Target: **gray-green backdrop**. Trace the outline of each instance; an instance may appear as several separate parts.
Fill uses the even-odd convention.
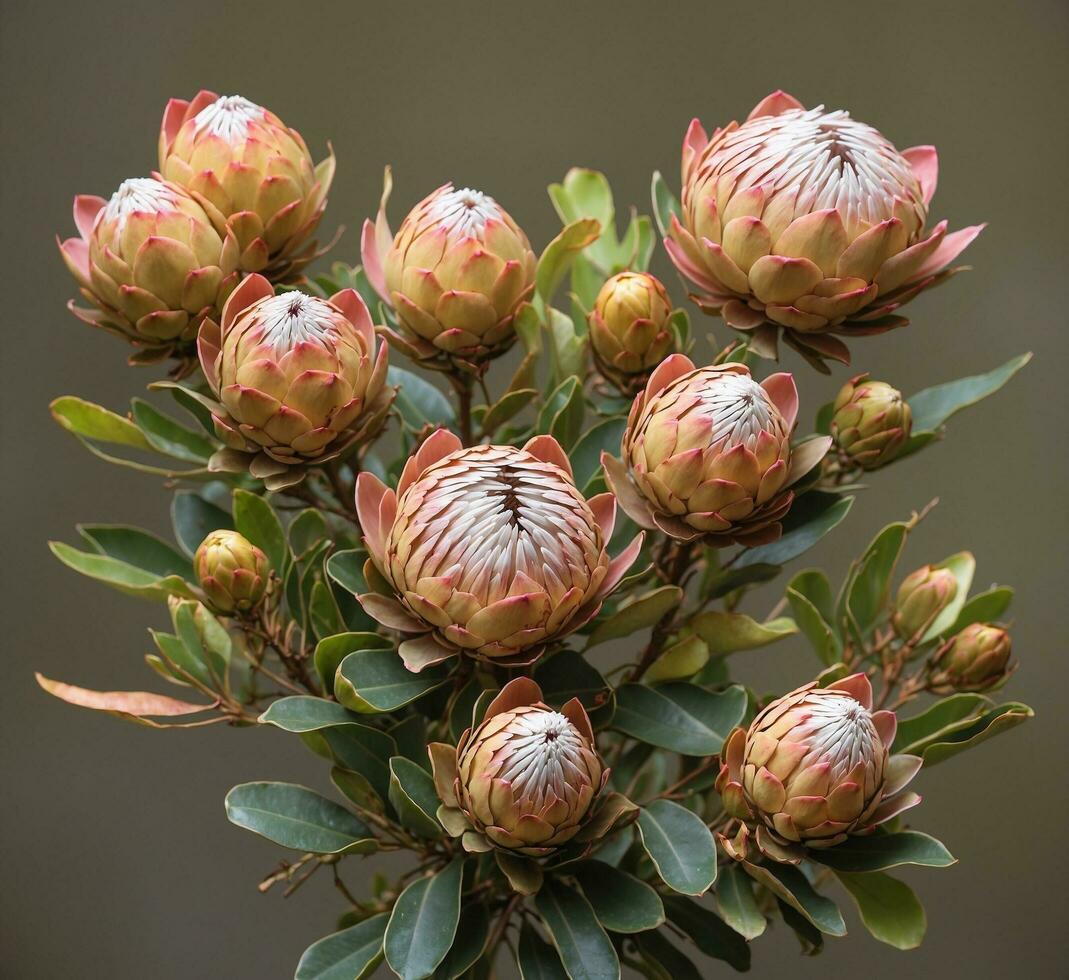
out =
[[[165,100],[207,87],[267,104],[302,132],[317,156],[333,140],[339,169],[325,223],[349,226],[337,253],[356,262],[359,222],[377,206],[383,163],[395,164],[394,218],[446,178],[472,184],[498,197],[540,247],[558,227],[544,188],[576,163],[607,171],[620,200],[647,208],[650,173],[658,168],[678,187],[679,141],[694,114],[710,126],[741,116],[765,93],[780,86],[809,104],[848,108],[902,146],[938,144],[942,174],[932,213],[958,226],[984,219],[991,225],[966,255],[976,270],[912,303],[910,328],[856,344],[854,361],[907,391],[990,368],[1026,348],[1035,362],[999,396],[953,421],[947,442],[877,476],[847,522],[811,556],[837,575],[877,528],[938,496],[942,502],[914,538],[909,559],[919,564],[967,547],[979,558],[978,582],[1017,586],[1015,645],[1023,664],[1009,691],[1037,706],[1038,721],[918,778],[926,801],[910,818],[948,843],[961,866],[906,875],[927,904],[931,932],[923,949],[905,955],[876,944],[857,923],[819,959],[800,959],[794,938],[780,926],[755,946],[757,976],[1064,977],[1066,841],[1066,395],[1067,51],[1069,8],[1063,0],[918,2],[462,3],[150,3],[2,0],[0,6],[3,276],[2,298],[3,622],[0,974],[13,978],[286,978],[307,942],[329,931],[339,903],[325,876],[287,901],[254,888],[280,855],[276,848],[227,824],[221,800],[232,783],[262,777],[320,783],[324,769],[290,737],[271,731],[154,732],[61,705],[35,688],[32,670],[102,689],[148,685],[146,625],[161,625],[161,608],[127,599],[66,571],[46,552],[46,538],[72,538],[75,521],[125,522],[165,529],[167,499],[151,480],[95,461],[49,420],[47,402],[71,391],[119,409],[151,376],[125,367],[123,345],[78,323],[62,308],[74,291],[52,240],[71,233],[70,202],[75,192],[109,195],[121,179],[151,170]],[[740,663],[745,680],[783,687],[809,679],[814,663],[799,641]],[[815,409],[849,373],[821,380],[790,354],[785,366],[800,373],[805,412]],[[656,262],[678,302],[685,294],[661,254]],[[727,337],[719,321],[697,316],[698,329]]]

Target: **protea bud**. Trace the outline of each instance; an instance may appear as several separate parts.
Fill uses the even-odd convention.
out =
[[[300,133],[286,126],[274,113],[240,96],[220,96],[202,89],[190,102],[172,98],[165,109],[159,139],[160,169],[164,177],[186,187],[209,207],[216,222],[231,233],[234,260],[244,272],[259,272],[273,281],[282,281],[321,254],[310,239],[322,216],[335,167],[333,152],[316,166]]]
[[[670,357],[653,372],[645,389],[634,401],[622,442],[623,464],[603,453],[602,460],[607,479],[626,512],[643,528],[656,528],[682,541],[704,536],[714,545],[734,542],[752,544],[773,540],[781,534],[780,520],[793,502],[792,484],[813,468],[826,452],[831,440],[826,437],[810,440],[791,450],[790,437],[798,410],[798,394],[790,374],[774,374],[758,385],[743,364],[733,363],[697,369],[689,359],[679,354]]]
[[[509,682],[487,709],[480,725],[463,733],[456,749],[440,744],[430,746],[436,786],[446,810],[438,813],[446,827],[465,836],[465,846],[474,850],[486,849],[486,844],[536,857],[544,856],[579,836],[593,816],[595,804],[610,774],[598,754],[589,718],[578,699],[572,699],[558,711],[544,704],[538,684],[524,677]],[[462,814],[462,822],[450,818]]]
[[[200,203],[179,186],[149,177],[125,180],[109,200],[82,194],[74,200],[74,219],[80,237],[67,239],[59,245],[63,258],[94,310],[69,307],[84,322],[116,333],[140,349],[130,360],[134,363],[153,363],[171,356],[181,360],[175,373],[182,374],[194,365],[194,341],[203,319],[218,312],[239,278],[235,259]]]
[[[907,640],[922,635],[935,621],[939,615],[956,597],[958,589],[957,579],[952,570],[945,567],[925,565],[909,574],[900,585],[895,602],[895,611],[892,617],[892,624],[900,637]]]
[[[271,569],[267,555],[238,532],[231,530],[216,530],[207,535],[195,553],[194,566],[200,585],[216,610],[224,613],[243,612],[257,607],[266,593],[270,580]]]
[[[362,246],[364,268],[373,286],[394,309],[405,336],[389,333],[385,335],[409,356],[443,366],[459,363],[479,371],[486,361],[503,353],[515,340],[514,317],[533,292],[536,260],[525,234],[505,210],[487,195],[471,188],[455,189],[451,183],[440,187],[411,210],[394,238],[386,222],[385,209],[391,186],[388,176],[376,224],[365,221]]]
[[[915,756],[889,756],[897,723],[893,711],[872,711],[872,689],[866,674],[858,673],[820,689],[813,682],[775,700],[759,713],[748,729],[736,728],[726,740],[716,787],[728,812],[742,822],[742,833],[724,844],[735,857],[744,857],[752,834],[759,850],[775,860],[797,862],[804,852],[799,845],[820,849],[836,845],[851,834],[865,833],[920,801],[920,796],[902,790],[919,769],[922,761]]]
[[[566,454],[549,435],[533,438],[522,448],[480,445],[465,449],[453,433],[438,429],[407,462],[395,493],[369,472],[361,472],[357,485],[357,510],[369,553],[392,595],[370,594],[359,597],[366,611],[385,626],[420,635],[402,642],[399,653],[413,672],[460,652],[499,664],[529,664],[539,657],[548,644],[574,631],[592,618],[638,555],[640,537],[613,560],[606,551],[615,519],[615,498],[605,493],[586,501],[576,487]]]
[[[633,394],[645,384],[651,370],[671,352],[675,341],[669,322],[671,303],[663,284],[650,273],[624,271],[609,278],[600,289],[589,317],[590,342],[599,371],[625,394]]]
[[[932,661],[933,669],[929,678],[929,690],[939,694],[958,692],[980,692],[992,689],[1002,683],[1014,669],[1010,664],[1012,645],[1009,633],[1003,628],[991,624],[973,623],[949,639],[936,651]]]
[[[697,289],[692,298],[707,312],[718,313],[735,329],[751,332],[751,344],[764,355],[775,356],[777,331],[783,329],[786,341],[819,366],[824,358],[848,361],[847,347],[831,333],[847,336],[878,332],[909,322],[893,312],[919,292],[942,281],[956,270],[946,268],[983,228],[976,225],[948,235],[945,220],[927,231],[928,206],[936,188],[938,165],[935,147],[919,146],[900,152],[874,128],[852,119],[846,111],[807,110],[792,96],[777,91],[757,105],[743,124],[733,122],[709,135],[695,118],[683,141],[681,216],[673,219],[665,244],[676,267]]]
[[[866,470],[875,470],[894,460],[910,436],[912,421],[911,409],[898,390],[883,382],[869,380],[866,373],[849,380],[840,390],[834,402],[834,412],[830,424],[830,430],[835,446],[845,461]]]
[[[210,464],[214,470],[247,471],[275,490],[302,480],[306,464],[326,462],[379,429],[394,392],[386,386],[387,348],[377,344],[368,308],[353,289],[345,289],[325,301],[296,291],[276,295],[266,278],[254,274],[246,278],[224,306],[221,325],[205,320],[198,339],[200,359],[207,382],[221,403],[213,416],[216,433],[229,449],[215,455]]]

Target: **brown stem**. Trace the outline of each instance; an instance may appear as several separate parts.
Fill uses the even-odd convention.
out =
[[[474,444],[474,440],[472,424],[472,404],[474,381],[470,374],[456,372],[448,375],[451,384],[457,394],[458,406],[458,423],[463,444],[467,447]]]
[[[485,948],[486,954],[492,958],[498,946],[504,937],[512,915],[522,898],[520,894],[514,894],[506,905],[495,925]]]
[[[631,672],[627,679],[631,682],[636,682],[641,678],[661,653],[667,639],[671,634],[677,610],[673,608],[664,614],[654,626],[648,643],[639,661]],[[690,567],[693,559],[693,543],[673,542],[668,551],[663,570],[659,569],[662,578],[667,582],[673,584],[681,583]]]

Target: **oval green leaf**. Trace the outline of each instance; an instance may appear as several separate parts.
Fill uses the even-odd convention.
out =
[[[570,980],[618,980],[620,973],[619,959],[613,946],[586,899],[576,891],[557,879],[550,879],[534,898],[535,906],[550,937]]]
[[[363,980],[373,972],[383,958],[383,938],[389,917],[388,913],[382,913],[350,927],[320,939],[306,950],[299,961],[294,980]]]
[[[460,898],[464,862],[459,858],[432,876],[420,878],[408,885],[395,902],[385,934],[384,949],[387,964],[401,980],[420,980],[431,975],[448,953],[455,939],[460,915]]]
[[[704,894],[717,879],[717,859],[714,839],[708,828],[696,814],[673,802],[661,799],[655,800],[640,810],[638,821],[639,832],[644,847],[662,879],[672,889],[683,894],[698,896]]]
[[[643,882],[629,874],[601,861],[589,860],[572,866],[570,870],[577,880],[602,927],[612,932],[629,934],[657,928],[665,921],[664,907],[656,891]]]
[[[653,688],[638,684],[625,684],[616,691],[616,710],[612,723],[613,727],[641,741],[685,755],[706,756],[718,753],[731,730],[740,722],[745,712],[747,701],[745,692],[739,685],[714,694],[696,685],[682,683],[669,683]]]

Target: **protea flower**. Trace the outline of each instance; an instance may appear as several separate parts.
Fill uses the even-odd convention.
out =
[[[918,146],[900,152],[874,128],[852,119],[846,111],[807,110],[792,96],[777,91],[758,104],[743,124],[733,122],[709,135],[695,118],[683,141],[681,217],[673,220],[664,244],[680,273],[696,287],[692,299],[707,312],[719,313],[732,328],[750,333],[751,347],[767,356],[776,356],[776,332],[822,370],[824,357],[849,362],[847,346],[831,334],[854,336],[880,332],[909,322],[894,312],[919,292],[943,281],[958,270],[946,268],[982,230],[982,224],[948,234],[945,220],[927,230],[928,207],[937,185],[938,163],[934,146]]]
[[[975,623],[967,626],[944,643],[933,656],[928,689],[936,694],[947,694],[957,692],[981,692],[990,690],[1002,684],[1016,668],[1010,665],[1012,646],[1010,635],[1005,629],[993,624]]]
[[[877,469],[894,460],[910,437],[912,421],[911,409],[898,390],[883,382],[869,380],[867,373],[851,378],[840,390],[834,402],[830,430],[833,441],[844,463],[869,471]]]
[[[591,348],[599,371],[625,394],[633,394],[646,384],[651,370],[673,351],[675,340],[669,321],[672,309],[670,300],[663,284],[650,273],[625,271],[611,277],[601,287],[589,318]]]
[[[151,178],[126,179],[108,201],[86,194],[74,199],[74,220],[80,236],[60,243],[61,254],[80,287],[82,295],[96,308],[91,310],[70,305],[70,309],[85,322],[123,337],[138,348],[130,363],[153,363],[173,356],[180,361],[174,372],[181,376],[194,366],[194,341],[203,319],[216,315],[239,278],[235,256],[219,234],[202,206],[180,186]]]
[[[524,677],[510,682],[488,707],[481,724],[463,734],[456,749],[438,742],[430,746],[436,787],[443,804],[437,815],[449,832],[462,837],[465,848],[478,852],[495,846],[535,858],[551,854],[555,849],[583,835],[609,775],[597,751],[594,736],[586,711],[576,698],[557,711],[545,704],[538,684]]]
[[[377,344],[368,308],[354,290],[346,289],[324,300],[298,292],[275,293],[267,279],[256,274],[246,278],[226,303],[220,325],[206,319],[198,337],[201,366],[211,389],[220,402],[212,411],[216,433],[227,448],[211,457],[211,469],[238,472],[247,470],[269,489],[280,489],[303,480],[307,465],[326,462],[379,430],[394,393],[386,386],[387,348]]]
[[[811,439],[791,449],[790,438],[798,410],[798,394],[791,374],[778,373],[757,384],[746,366],[736,363],[698,368],[686,357],[677,353],[660,364],[633,403],[622,442],[623,464],[603,452],[602,461],[608,483],[629,516],[643,528],[656,529],[685,542],[704,535],[712,545],[763,543],[778,538],[782,529],[779,523],[794,499],[791,486],[818,463],[830,445],[829,437]]]
[[[201,587],[214,607],[222,613],[244,612],[255,608],[262,600],[270,583],[271,567],[266,554],[236,531],[223,529],[209,532],[194,555],[194,567]]]
[[[748,730],[736,727],[725,743],[716,787],[728,813],[740,821],[737,834],[720,838],[730,855],[745,859],[752,839],[762,854],[780,862],[798,863],[807,848],[830,848],[853,834],[864,834],[921,801],[917,794],[903,790],[922,765],[919,757],[888,754],[898,725],[893,711],[872,711],[872,688],[867,676],[859,672],[820,689],[813,682],[771,702],[754,720]]]
[[[957,579],[951,568],[925,565],[910,573],[902,582],[897,593],[892,623],[897,634],[904,640],[918,639],[928,630],[942,612],[956,597],[958,589]]]
[[[386,337],[409,356],[425,362],[427,367],[458,365],[476,373],[484,369],[487,361],[503,353],[515,341],[513,318],[533,293],[536,261],[525,233],[494,199],[477,190],[443,185],[414,207],[393,237],[384,210],[392,187],[388,170],[377,222],[365,221],[362,239],[363,266],[374,288],[394,309],[404,336],[387,330]]]
[[[410,670],[417,671],[459,653],[500,664],[522,665],[535,661],[550,643],[572,632],[591,619],[637,557],[641,535],[613,560],[606,551],[615,519],[615,498],[605,493],[586,501],[576,488],[567,456],[553,437],[537,436],[522,447],[479,445],[464,449],[459,439],[447,430],[437,430],[407,462],[395,493],[369,472],[359,474],[356,507],[368,551],[390,595],[370,593],[359,597],[366,611],[385,626],[418,635],[401,643],[399,652]]]
[[[259,272],[275,282],[285,280],[322,253],[310,239],[322,217],[335,167],[333,152],[315,166],[301,134],[285,125],[274,113],[238,95],[221,97],[204,89],[190,101],[171,99],[165,109],[159,139],[159,168],[164,177],[186,187],[204,203],[218,225],[231,233],[236,253],[230,257],[244,272]]]

